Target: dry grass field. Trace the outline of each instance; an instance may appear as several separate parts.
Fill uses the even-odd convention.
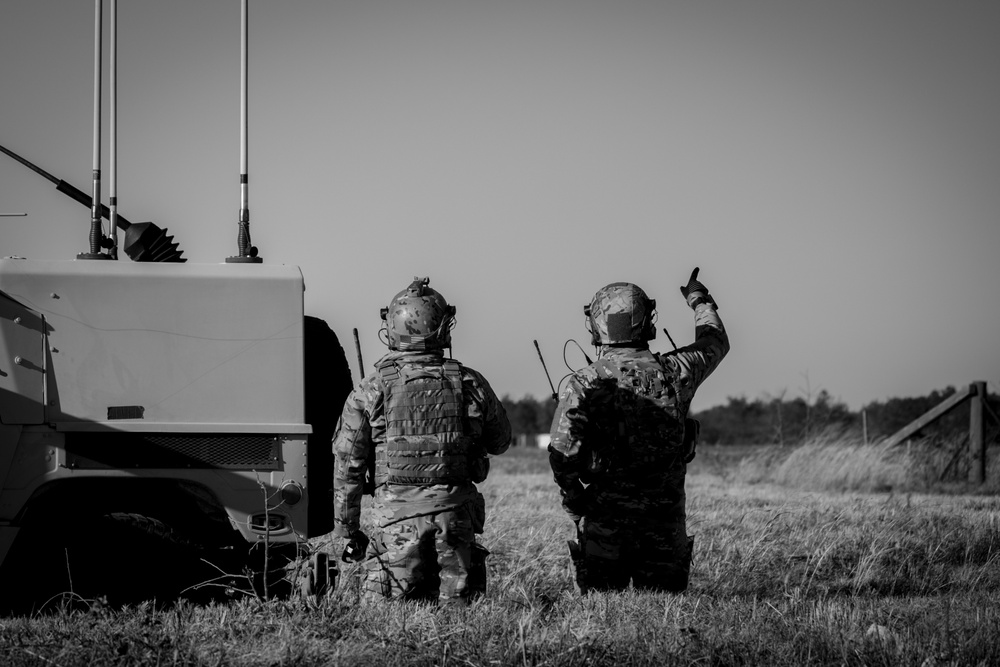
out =
[[[906,476],[916,473],[897,453],[821,440],[798,450],[762,451],[740,461],[742,450],[704,447],[688,473],[689,531],[697,537],[691,588],[683,595],[623,593],[580,596],[574,589],[566,543],[574,529],[559,508],[543,451],[514,450],[494,461],[494,472],[483,488],[490,512],[484,541],[491,551],[489,595],[467,610],[440,610],[430,605],[370,603],[359,599],[355,569],[346,567],[335,591],[323,599],[262,602],[251,598],[206,606],[183,603],[160,611],[149,605],[114,610],[98,603],[31,616],[0,619],[0,664],[11,665],[484,665],[914,665],[920,667],[1000,664],[1000,500],[994,495],[922,494],[909,490]],[[316,544],[332,553],[340,546],[322,539]]]

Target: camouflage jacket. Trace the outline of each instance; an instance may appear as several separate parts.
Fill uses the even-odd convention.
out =
[[[333,439],[333,448],[336,461],[334,475],[335,501],[335,535],[346,536],[359,528],[362,498],[371,461],[385,457],[376,457],[377,449],[384,448],[386,437],[383,386],[378,371],[364,378],[347,399]],[[508,449],[511,437],[510,425],[502,404],[483,376],[471,368],[461,366],[464,408],[467,432],[488,455],[499,455]],[[375,489],[375,507],[390,513],[382,522],[441,511],[459,506],[470,501],[477,493],[473,483],[459,485],[438,484],[429,486],[381,485]],[[393,351],[383,357],[375,366],[390,360],[402,365],[440,364],[444,352],[399,352]]]
[[[586,514],[587,507],[648,509],[682,499],[687,453],[683,451],[684,423],[697,387],[714,371],[729,350],[729,339],[713,304],[700,304],[695,308],[696,340],[690,345],[666,354],[653,353],[646,347],[602,347],[595,362],[572,375],[561,393],[551,429],[550,464],[570,514]]]

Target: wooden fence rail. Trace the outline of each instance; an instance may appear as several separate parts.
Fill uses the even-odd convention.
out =
[[[891,436],[885,443],[889,446],[894,446],[903,442],[928,425],[940,418],[966,401],[970,399],[969,454],[969,482],[982,484],[986,478],[986,465],[985,418],[987,414],[1000,426],[1000,421],[986,403],[986,381],[976,381],[957,392]]]

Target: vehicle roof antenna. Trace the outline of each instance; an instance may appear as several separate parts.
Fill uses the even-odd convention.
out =
[[[95,0],[94,90],[93,145],[92,173],[93,177],[93,192],[91,202],[91,222],[89,238],[89,252],[77,254],[77,259],[112,259],[111,255],[102,252],[102,248],[111,248],[111,241],[103,235],[102,224],[101,187],[101,82],[102,22],[102,0]]]
[[[238,255],[225,258],[227,263],[261,263],[263,259],[258,256],[258,249],[251,244],[249,225],[250,216],[248,205],[248,82],[247,70],[248,62],[247,54],[248,30],[248,0],[242,0],[241,5],[241,120],[240,184],[241,194],[241,207],[239,211],[238,226]]]
[[[116,227],[124,232],[123,249],[134,262],[175,262],[182,263],[187,261],[166,228],[161,229],[152,222],[132,223],[119,213],[117,217]],[[92,198],[74,186],[58,178],[0,144],[0,151],[55,184],[57,190],[88,208],[92,207]],[[101,210],[103,218],[110,220],[110,208],[102,203]]]
[[[7,148],[0,146],[0,151],[54,183],[58,191],[91,209],[90,252],[78,254],[77,259],[117,259],[118,240],[117,229],[124,231],[124,250],[133,261],[150,262],[186,262],[182,252],[167,231],[150,222],[131,223],[123,216],[117,214],[116,153],[117,148],[116,113],[117,7],[117,0],[111,0],[112,53],[111,176],[111,208],[100,203],[100,129],[101,43],[102,11],[101,0],[95,0],[95,84],[94,107],[94,152],[93,157],[94,193],[92,197],[77,188],[45,171]],[[103,235],[101,217],[111,221],[112,237]],[[101,248],[110,249],[110,254],[101,253]]]
[[[109,235],[110,249],[109,254],[112,259],[118,260],[117,201],[117,0],[110,0],[110,52],[109,77],[110,89],[109,102],[110,112],[109,127],[110,131],[109,148],[109,167],[110,187],[109,200],[110,216],[109,220],[110,224]]]

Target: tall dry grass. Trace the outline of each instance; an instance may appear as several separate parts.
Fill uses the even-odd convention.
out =
[[[733,476],[734,480],[750,484],[765,482],[796,488],[830,491],[892,492],[917,492],[922,491],[994,494],[1000,489],[1000,448],[991,448],[988,453],[987,484],[968,485],[968,462],[967,443],[961,438],[948,440],[920,439],[891,447],[883,438],[866,445],[858,433],[842,429],[828,429],[798,446],[779,446],[759,447],[740,461]]]
[[[995,497],[839,492],[736,481],[736,467],[722,473],[714,466],[693,466],[689,481],[689,531],[697,537],[690,590],[681,595],[627,592],[581,596],[574,589],[566,543],[574,528],[561,512],[543,453],[522,450],[500,457],[484,490],[490,511],[484,542],[492,552],[488,596],[466,610],[443,610],[427,604],[370,602],[359,598],[355,568],[346,568],[336,591],[320,601],[262,602],[250,599],[202,607],[185,604],[160,612],[147,605],[119,611],[96,605],[89,610],[0,620],[0,663],[13,665],[156,664],[205,665],[913,665],[1000,665],[1000,502]],[[340,545],[320,539],[316,545],[335,553]]]

